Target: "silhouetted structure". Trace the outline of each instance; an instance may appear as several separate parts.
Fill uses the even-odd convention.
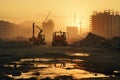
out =
[[[98,11],[93,12],[93,16],[92,14],[91,17],[90,21],[92,33],[102,36],[106,38],[120,37],[120,16],[118,12],[115,12],[111,10],[107,10],[103,12],[96,12]]]
[[[104,40],[105,40],[105,38],[98,35],[92,33],[88,33],[86,37],[81,41],[80,40],[80,45],[83,46],[89,46],[94,45],[98,45],[98,43],[99,43]]]
[[[75,39],[78,39],[78,27],[76,26],[69,26],[67,27],[68,37],[68,42],[71,43],[77,40]]]
[[[16,34],[13,33],[16,32],[16,24],[6,21],[2,20],[0,20],[0,37],[2,38],[6,38],[15,37]]]
[[[32,27],[33,27],[32,31],[33,29],[33,34],[31,38],[29,38],[29,41],[33,43],[33,44],[40,45],[45,45],[46,44],[45,39],[45,35],[41,33],[44,31],[38,27],[40,26],[35,25],[35,24],[34,22]],[[35,34],[35,26],[39,31],[37,38],[34,34]]]
[[[46,36],[46,42],[48,42],[48,43],[52,41],[52,35],[54,28],[54,24],[53,20],[49,19],[49,20],[45,22],[42,24],[44,33]]]
[[[53,35],[52,46],[60,45],[67,46],[67,40],[66,42],[67,38],[67,33],[65,32],[59,31],[57,31],[53,33]]]
[[[67,31],[69,34],[69,38],[77,38],[78,36],[78,27],[74,26],[69,26],[67,27]]]
[[[28,28],[31,26],[31,22],[27,23],[29,22],[26,22],[18,24],[13,23],[8,21],[2,20],[0,20],[0,38],[10,40],[13,38],[20,36],[27,38],[31,36],[31,30],[32,32],[31,28]]]

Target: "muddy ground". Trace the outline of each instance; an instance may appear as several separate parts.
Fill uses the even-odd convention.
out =
[[[10,79],[5,78],[4,71],[5,68],[1,65],[12,63],[11,62],[20,60],[22,58],[37,58],[35,57],[44,58],[55,58],[53,59],[61,58],[78,59],[84,60],[81,62],[76,63],[84,70],[86,70],[90,72],[96,73],[100,73],[104,74],[108,76],[107,78],[95,78],[77,79],[80,80],[119,80],[120,78],[120,63],[119,65],[120,59],[120,51],[117,49],[109,49],[99,48],[79,47],[73,47],[69,46],[65,47],[60,47],[42,46],[33,46],[35,47],[19,48],[14,48],[0,49],[0,74],[1,74],[0,78],[6,80],[13,80],[12,78]],[[72,77],[68,76],[59,76],[55,78],[54,79],[54,80],[58,80],[62,79],[63,80],[77,80]],[[90,55],[88,56],[74,56],[66,55],[66,53],[70,53],[68,54],[75,53],[86,53]],[[38,80],[35,78],[27,79],[30,80]],[[46,78],[42,80],[50,80],[50,78]],[[97,76],[97,74],[94,75]],[[11,69],[6,69],[9,70]],[[22,78],[21,80],[23,80]]]

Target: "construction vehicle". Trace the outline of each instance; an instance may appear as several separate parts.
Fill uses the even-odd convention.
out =
[[[52,46],[62,45],[63,46],[67,46],[67,33],[65,32],[59,31],[57,31],[53,33],[53,35]]]
[[[46,44],[45,39],[45,35],[41,33],[44,31],[38,27],[40,26],[35,25],[35,23],[33,23],[33,34],[31,38],[28,40],[34,44],[39,45],[45,45]],[[47,20],[51,12],[50,10],[49,12],[44,21],[43,21],[41,26],[44,27],[45,23],[46,25],[46,20]],[[38,36],[36,38],[35,35],[35,26],[39,31]]]
[[[32,37],[28,40],[31,42],[36,45],[45,45],[46,44],[45,39],[45,35],[41,33],[44,31],[38,27],[40,26],[35,25],[35,23],[33,23],[33,32]],[[35,26],[39,31],[38,36],[36,38],[35,35]]]

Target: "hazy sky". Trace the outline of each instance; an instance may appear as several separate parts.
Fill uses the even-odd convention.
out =
[[[49,11],[51,11],[50,17],[49,18],[53,19],[56,25],[56,26],[60,27],[61,26],[73,25],[74,21],[74,12],[76,15],[76,24],[79,24],[80,20],[82,22],[82,26],[85,27],[89,25],[89,15],[92,14],[92,11],[97,10],[97,11],[101,11],[111,9],[117,11],[119,11],[120,5],[119,6],[120,0],[0,0],[0,19],[8,20],[10,21],[19,23],[25,21],[29,20],[30,21],[40,21],[40,22],[44,20]]]

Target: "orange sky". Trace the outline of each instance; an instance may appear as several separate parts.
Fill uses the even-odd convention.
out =
[[[93,13],[92,12],[93,10],[102,11],[108,9],[112,9],[116,11],[119,11],[120,5],[119,6],[120,0],[0,0],[0,19],[2,19],[18,23],[25,21],[37,21],[42,22],[45,18],[49,11],[51,11],[51,13],[49,18],[53,19],[55,23],[56,27],[60,27],[57,29],[61,29],[65,28],[65,26],[69,25],[73,25],[74,23],[74,13],[76,13],[76,25],[78,25],[80,21],[82,22],[82,26],[84,27],[88,27],[89,25],[89,15]]]

